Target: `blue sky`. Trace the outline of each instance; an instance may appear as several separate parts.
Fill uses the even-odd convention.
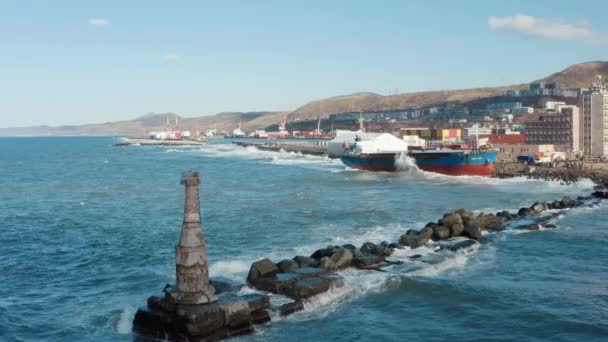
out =
[[[151,112],[175,112],[185,117],[214,114],[221,111],[291,110],[311,100],[363,91],[388,93],[515,84],[537,79],[576,63],[594,60],[608,60],[608,1],[524,1],[330,1],[50,1],[4,1],[0,2],[0,127],[37,125],[82,124],[130,119]]]

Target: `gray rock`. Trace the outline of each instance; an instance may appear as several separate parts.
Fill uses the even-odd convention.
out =
[[[470,222],[465,225],[464,224],[463,235],[468,237],[472,239],[479,240],[481,239],[481,230],[477,224],[473,223]]]
[[[326,292],[331,288],[332,281],[326,278],[320,277],[314,277],[297,281],[293,286],[288,287],[285,291],[285,295],[291,298],[296,299],[302,299],[309,298],[316,295]]]
[[[310,257],[302,256],[297,256],[292,259],[298,264],[300,268],[315,266],[317,266],[318,262],[319,261],[315,259]]]
[[[324,270],[328,271],[336,269],[336,267],[335,265],[329,257],[324,257],[319,260],[319,267]]]
[[[531,207],[531,209],[537,213],[540,213],[546,210],[546,207],[544,203],[539,202],[535,202]]]
[[[562,198],[561,203],[563,207],[571,207],[575,205],[576,203],[573,199],[568,196],[566,196]]]
[[[472,221],[472,222],[476,223],[479,227],[482,230],[499,231],[504,229],[503,225],[505,221],[505,219],[501,217],[497,217],[491,214],[485,215],[481,214]]]
[[[464,230],[464,224],[460,223],[462,224],[456,224],[450,227],[450,236],[455,237],[462,235],[462,234]]]
[[[346,245],[342,245],[342,249],[343,248],[350,250],[352,251],[350,252],[353,252],[358,249],[357,248],[355,245],[351,244],[344,244]]]
[[[522,217],[529,216],[533,214],[533,211],[529,208],[520,208],[517,215]]]
[[[341,249],[341,247],[337,246],[333,246],[329,245],[331,246],[326,247],[325,252],[326,250],[326,256],[330,257],[331,256],[339,249]]]
[[[371,242],[366,242],[361,246],[360,251],[365,254],[373,254],[376,250],[378,246],[375,244]]]
[[[384,262],[385,260],[384,258],[376,255],[364,255],[353,260],[353,265],[357,267],[364,268],[368,267]]]
[[[450,227],[453,225],[458,224],[462,224],[462,218],[459,214],[453,213],[454,214],[449,214],[449,215],[443,218],[443,225],[449,228]]]
[[[290,259],[285,259],[276,264],[278,268],[281,273],[287,273],[292,271],[295,269],[299,268],[299,264],[295,261]]]
[[[256,279],[256,280],[252,285],[257,289],[263,291],[271,292],[277,294],[281,294],[285,288],[295,283],[298,279],[297,275],[293,273],[281,273],[273,277],[268,277]]]
[[[475,240],[468,240],[460,242],[459,242],[453,245],[447,247],[447,249],[453,252],[456,252],[462,250],[466,250],[472,248],[472,246],[478,245],[480,243]]]
[[[390,243],[388,246],[388,248],[397,249],[403,248],[402,247],[400,244],[396,243]]]
[[[268,308],[270,307],[270,300],[268,296],[261,294],[254,293],[240,296],[238,298],[248,303],[249,307],[252,312]]]
[[[333,267],[334,270],[349,267],[351,264],[354,256],[351,250],[342,248],[335,252],[330,258],[334,268]]]
[[[329,256],[327,249],[319,249],[313,253],[310,257],[317,260],[320,260],[321,258]]]
[[[300,311],[304,310],[303,302],[299,301],[298,301],[290,303],[284,304],[280,306],[279,311],[281,316],[286,316],[294,313]]]
[[[408,246],[408,242],[407,239],[408,235],[406,234],[404,234],[400,236],[398,244],[404,247]]]
[[[233,282],[226,278],[220,277],[215,277],[209,281],[212,286],[213,286],[215,290],[215,294],[219,294],[231,291],[237,284],[233,283]]]
[[[251,284],[255,283],[259,278],[263,278],[274,277],[278,272],[278,268],[270,259],[266,258],[261,260],[254,262],[251,267],[247,278],[247,282]]]
[[[556,200],[552,202],[550,206],[551,209],[560,209],[562,208],[561,203],[561,201]]]
[[[608,199],[608,190],[597,190],[599,191],[595,191],[591,194],[595,197],[603,199]]]
[[[144,309],[138,309],[134,317],[132,329],[134,333],[143,336],[160,339],[165,339],[170,334],[167,330],[167,324],[165,324],[168,319],[166,314],[156,311]],[[221,316],[223,320],[223,315],[221,315]]]
[[[268,311],[269,310],[256,310],[258,311],[253,311],[251,314],[251,320],[253,324],[262,324],[271,321],[270,315]]]
[[[417,248],[424,245],[429,242],[430,236],[420,234],[418,235],[408,235],[406,236],[407,240],[407,245],[411,248]]]
[[[461,208],[455,211],[454,212],[454,213],[459,215],[461,216],[469,213],[463,208]]]
[[[429,227],[423,227],[425,228],[421,229],[417,235],[426,238],[428,242],[428,240],[433,234],[434,233],[433,228]]]
[[[442,240],[446,239],[451,236],[450,235],[450,229],[444,226],[437,226],[433,228],[433,234],[431,238],[436,241],[438,240]]]

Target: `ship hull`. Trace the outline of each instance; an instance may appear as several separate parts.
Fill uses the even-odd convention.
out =
[[[495,176],[496,151],[489,152],[475,153],[470,153],[430,152],[412,152],[407,155],[413,158],[418,168],[425,171],[456,176],[470,175],[491,177]],[[348,154],[341,157],[342,162],[346,165],[353,168],[371,171],[383,171],[390,172],[399,171],[396,162],[398,155],[394,153],[381,153],[377,154],[357,155]]]

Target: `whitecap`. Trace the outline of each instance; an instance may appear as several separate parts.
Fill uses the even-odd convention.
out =
[[[131,306],[127,306],[129,307],[124,308],[120,315],[119,319],[116,325],[116,331],[120,334],[130,334],[132,330],[132,324],[136,309]]]

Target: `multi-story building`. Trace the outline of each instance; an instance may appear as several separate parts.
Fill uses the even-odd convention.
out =
[[[529,89],[517,90],[507,90],[503,95],[510,97],[527,97],[550,96],[570,98],[574,98],[578,97],[580,93],[580,89],[566,89],[560,88],[556,82],[536,82],[529,85]]]
[[[575,106],[562,108],[562,112],[545,112],[540,114],[535,121],[527,122],[525,126],[526,138],[526,143],[531,144],[550,144],[555,145],[566,151],[580,151],[581,147],[580,138],[580,122],[579,109]]]
[[[584,90],[580,99],[580,105],[582,112],[581,118],[582,134],[582,145],[584,155],[597,157],[608,156],[608,87],[603,81],[601,76],[598,75],[596,82],[593,83],[591,88]]]

